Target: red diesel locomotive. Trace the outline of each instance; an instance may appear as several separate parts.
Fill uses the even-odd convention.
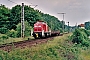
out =
[[[43,21],[38,21],[34,24],[33,33],[32,34],[34,38],[38,38],[47,37],[53,35],[59,35],[61,33],[58,31],[51,31],[48,25]]]

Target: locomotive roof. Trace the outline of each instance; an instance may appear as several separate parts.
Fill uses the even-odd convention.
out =
[[[34,24],[43,24],[47,25],[46,22],[39,20],[41,21],[38,21]]]
[[[41,20],[37,21],[38,22],[42,22],[47,23],[45,21]]]

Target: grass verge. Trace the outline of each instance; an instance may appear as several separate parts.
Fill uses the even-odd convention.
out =
[[[87,56],[85,54],[90,54],[89,51],[90,53],[89,49],[88,52],[85,52],[85,49],[84,49],[81,51],[82,48],[78,47],[69,40],[68,39],[69,34],[64,34],[66,35],[56,37],[52,40],[50,40],[46,43],[42,44],[38,44],[37,46],[31,47],[27,47],[24,49],[17,48],[12,50],[14,51],[10,51],[9,53],[4,51],[0,51],[0,60],[83,60],[83,59],[82,57]],[[87,57],[88,60],[89,57],[88,56],[90,56],[90,55],[88,55],[85,59],[84,57],[84,60],[86,60]],[[83,52],[85,53],[80,53]]]

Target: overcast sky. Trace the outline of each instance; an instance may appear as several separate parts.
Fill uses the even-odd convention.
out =
[[[35,9],[37,9],[43,12],[44,13],[46,13],[52,15],[56,17],[60,20],[63,20],[63,15],[61,14],[56,14],[59,13],[66,13],[64,19],[65,22],[69,22],[68,21],[71,23],[69,24],[74,26],[77,22],[77,24],[83,23],[87,21],[90,21],[90,0],[0,0],[0,4],[4,4],[5,6],[10,8],[18,4],[19,4],[21,5],[23,1],[25,5],[38,5]],[[9,1],[11,1],[15,2],[13,3]],[[35,6],[31,6],[33,7]]]

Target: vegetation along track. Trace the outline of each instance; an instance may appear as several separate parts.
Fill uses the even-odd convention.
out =
[[[27,47],[36,46],[37,44],[41,44],[47,42],[48,40],[52,40],[55,36],[56,37],[55,35],[54,37],[52,37],[40,39],[27,40],[23,41],[10,43],[6,44],[0,45],[0,50],[4,50],[9,52],[10,51],[14,49],[15,48],[21,48],[22,49],[26,47],[27,45]]]

